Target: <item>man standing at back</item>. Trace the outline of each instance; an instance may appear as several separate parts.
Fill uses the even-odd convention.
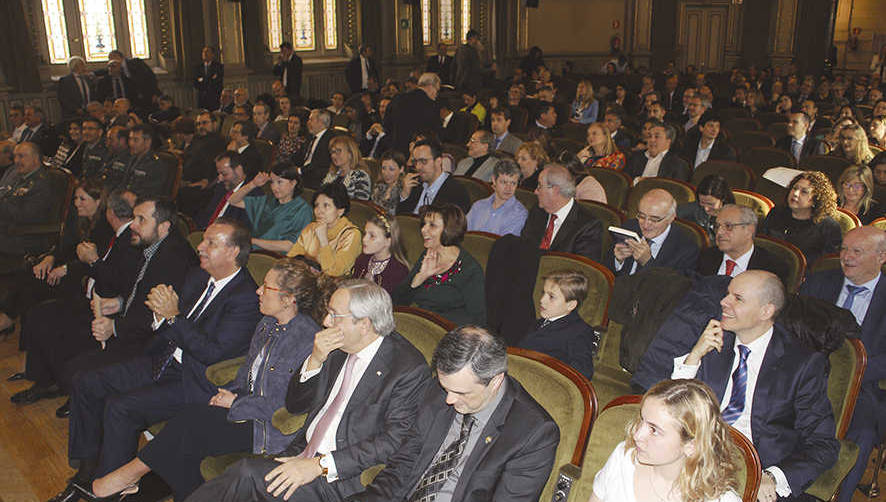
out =
[[[423,73],[418,80],[418,88],[407,93],[397,95],[389,105],[384,122],[384,130],[391,134],[392,148],[401,152],[409,152],[409,143],[415,133],[422,132],[433,133],[435,138],[441,138],[442,125],[436,101],[440,88],[440,77],[434,73]]]
[[[302,76],[302,60],[294,51],[291,42],[285,41],[280,46],[280,57],[278,61],[274,66],[273,73],[283,84],[287,94],[295,99],[300,95]]]

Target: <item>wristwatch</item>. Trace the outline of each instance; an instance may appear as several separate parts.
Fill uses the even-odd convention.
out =
[[[178,315],[176,315],[174,316],[166,319],[166,323],[170,326],[174,325],[175,321],[176,322]]]
[[[328,477],[329,467],[329,461],[327,455],[319,455],[319,464],[321,468],[321,476]]]

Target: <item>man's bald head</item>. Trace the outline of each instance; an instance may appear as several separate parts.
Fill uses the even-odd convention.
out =
[[[783,284],[777,276],[769,272],[760,270],[749,270],[738,275],[729,283],[727,295],[721,300],[721,326],[723,330],[733,331],[742,343],[747,344],[752,342],[764,334],[771,328],[775,320],[785,303],[785,294]]]
[[[657,237],[663,233],[673,221],[676,217],[676,202],[672,195],[665,190],[656,188],[645,193],[640,200],[638,206],[637,218],[643,237],[650,239]]]
[[[849,231],[844,237],[840,254],[841,267],[845,276],[856,285],[861,285],[874,279],[879,273],[886,260],[886,231],[872,226],[864,226]]]

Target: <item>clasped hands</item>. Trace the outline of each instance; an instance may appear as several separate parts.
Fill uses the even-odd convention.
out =
[[[168,285],[161,284],[154,287],[148,294],[145,303],[148,308],[159,318],[170,320],[179,314],[179,298],[173,287]]]

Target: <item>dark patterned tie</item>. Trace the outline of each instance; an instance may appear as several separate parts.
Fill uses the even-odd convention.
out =
[[[869,288],[862,286],[856,286],[847,284],[846,287],[848,294],[846,298],[843,303],[842,308],[850,311],[854,303],[856,296],[866,291]]]
[[[436,499],[437,493],[442,487],[457,465],[467,444],[475,419],[470,415],[464,415],[462,421],[459,437],[452,442],[432,463],[422,477],[412,495],[408,498],[408,502],[432,502]]]
[[[177,347],[174,341],[168,341],[162,353],[152,361],[152,377],[155,382],[159,380],[166,369],[170,365]],[[191,320],[197,320],[206,306],[213,292],[215,285],[214,281],[210,283],[199,304],[191,313],[187,318]]]
[[[747,371],[747,359],[751,350],[746,346],[742,345],[738,345],[740,359],[737,367],[732,376],[732,381],[733,385],[729,403],[722,413],[723,420],[731,425],[737,420],[744,410],[746,397]]]

